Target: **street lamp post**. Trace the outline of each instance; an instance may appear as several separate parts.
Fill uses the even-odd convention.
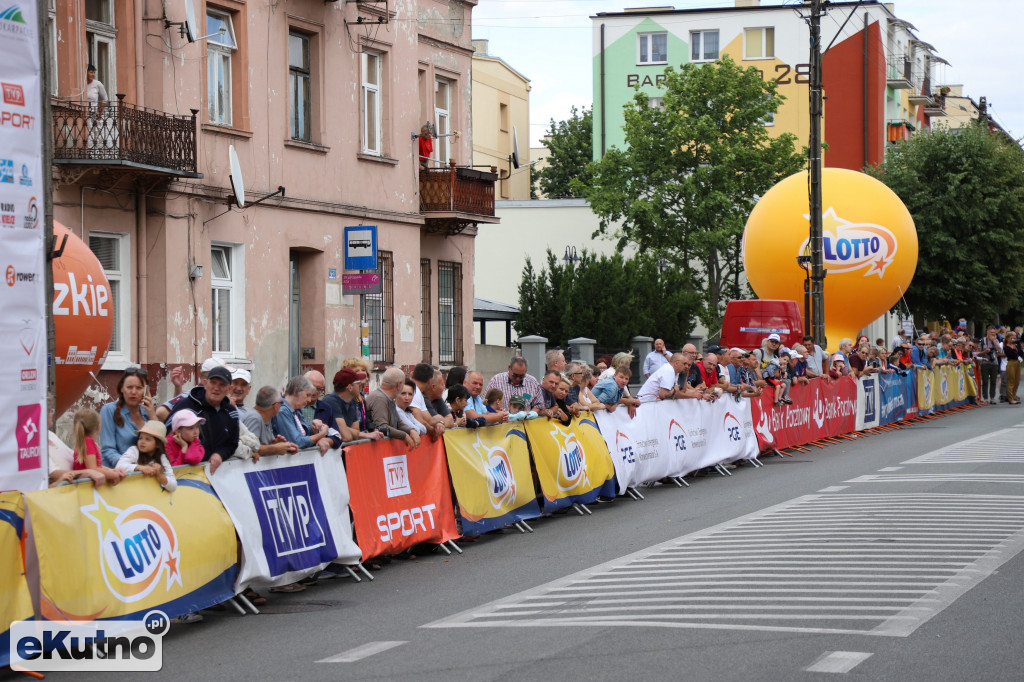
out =
[[[811,285],[812,257],[809,255],[801,255],[796,257],[797,263],[805,272],[804,289],[804,305],[803,332],[804,336],[812,335],[811,312]]]

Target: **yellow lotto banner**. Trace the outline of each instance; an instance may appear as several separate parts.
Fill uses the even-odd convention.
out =
[[[544,499],[544,512],[578,503],[591,503],[599,496],[614,497],[616,493],[614,468],[607,445],[590,413],[585,413],[566,426],[554,419],[536,419],[526,422],[526,429]]]
[[[462,535],[472,536],[512,524],[519,520],[540,516],[540,508],[537,502],[526,434],[521,423],[494,425],[477,429],[457,429],[444,432],[444,441],[449,470],[459,507]]]
[[[5,492],[0,494],[0,620],[0,667],[9,665],[10,626],[13,621],[33,619],[34,611],[23,567],[21,540],[24,523],[24,510],[22,492]]]
[[[154,477],[133,475],[114,487],[81,483],[26,494],[32,539],[38,560],[41,614],[46,620],[121,620],[141,617],[156,607],[173,617],[214,605],[232,596],[236,569],[236,537],[233,525],[200,466],[176,469],[177,489],[172,493],[162,491]]]

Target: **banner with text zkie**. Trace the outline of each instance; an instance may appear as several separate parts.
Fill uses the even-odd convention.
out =
[[[543,495],[544,512],[548,512],[577,503],[587,504],[596,500],[598,496],[614,497],[616,493],[615,472],[607,446],[591,413],[584,413],[566,426],[554,419],[534,419],[526,422],[526,429]]]
[[[759,446],[763,450],[774,448],[782,449],[811,442],[827,437],[852,432],[856,429],[857,403],[857,380],[850,376],[845,376],[832,382],[813,380],[806,384],[797,384],[791,388],[790,397],[793,401],[792,405],[774,406],[774,395],[767,390],[758,398],[750,399]]]
[[[521,424],[504,424],[475,429],[458,429],[446,431],[443,436],[451,479],[459,509],[462,535],[474,536],[510,525],[519,520],[526,520],[541,515],[534,483],[527,437]]]
[[[164,492],[152,476],[132,475],[116,486],[95,487],[89,482],[25,493],[29,520],[29,551],[37,557],[38,575],[28,577],[38,583],[42,618],[49,620],[111,620],[108,632],[115,635],[117,621],[140,619],[149,609],[161,609],[171,618],[211,606],[231,597],[236,570],[236,544],[233,526],[200,466],[175,470],[179,485],[173,493]]]
[[[351,503],[356,535],[363,559],[384,555],[395,555],[419,543],[439,544],[458,537],[443,441],[423,435],[420,446],[411,451],[404,442],[391,439],[355,445],[346,449],[345,458],[347,477],[350,483]]]
[[[231,459],[221,465],[212,477],[213,485],[235,527],[242,546],[242,560],[235,588],[237,594],[249,586],[262,587],[279,586],[296,582],[335,561],[342,564],[353,564],[360,559],[360,551],[352,537],[348,511],[349,496],[346,475],[339,451],[334,450],[322,455],[314,448],[291,455],[265,456],[258,461]]]

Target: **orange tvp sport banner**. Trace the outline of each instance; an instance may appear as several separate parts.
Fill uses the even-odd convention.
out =
[[[411,451],[404,442],[386,440],[352,446],[345,450],[345,460],[357,540],[364,560],[371,557],[396,554],[419,543],[441,543],[458,537],[443,441],[424,436],[419,446]]]

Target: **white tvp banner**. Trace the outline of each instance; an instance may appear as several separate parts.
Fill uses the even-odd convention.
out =
[[[359,561],[361,553],[352,536],[348,507],[349,495],[344,466],[336,449],[323,456],[316,450],[305,450],[293,455],[265,456],[257,462],[233,459],[223,463],[209,478],[232,520],[241,542],[243,554],[235,589],[238,594],[249,586],[265,587],[286,585],[308,576],[334,562],[349,566]]]
[[[713,403],[695,400],[670,400],[647,403],[640,406],[632,420],[625,408],[621,407],[610,413],[602,411],[595,413],[602,434],[609,448],[615,467],[619,493],[628,487],[658,480],[667,476],[679,476],[706,467],[757,457],[758,449],[749,400],[736,401],[728,396]]]

